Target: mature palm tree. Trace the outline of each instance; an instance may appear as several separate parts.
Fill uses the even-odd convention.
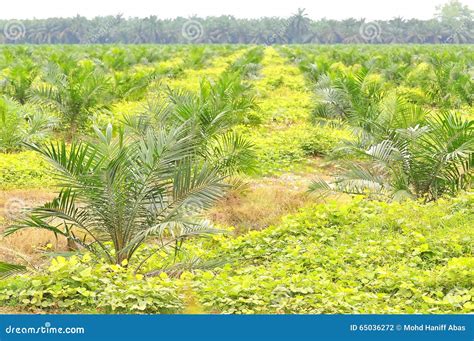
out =
[[[340,43],[342,39],[339,31],[340,27],[337,24],[338,22],[334,20],[322,19],[317,23],[318,28],[317,33],[313,39],[312,43],[318,40],[322,43],[329,44]]]
[[[362,24],[363,24],[363,20],[357,20],[353,18],[348,19],[344,20],[340,23],[341,25],[343,30],[342,31],[342,35],[341,33],[343,39],[342,42],[345,43],[353,44],[364,43],[365,41],[363,37],[361,35],[359,31]]]
[[[426,22],[427,30],[427,41],[430,43],[435,43],[433,44],[441,43],[445,43],[445,31],[441,24],[438,21],[434,20],[430,20]]]
[[[287,38],[289,43],[302,43],[305,39],[305,37],[308,33],[309,28],[310,20],[305,12],[305,9],[299,8],[296,14],[293,15],[288,21],[285,34]]]
[[[397,43],[395,44],[405,43],[407,39],[407,35],[406,33],[407,29],[407,25],[405,20],[400,17],[396,17],[388,22],[386,26],[385,25],[386,31],[382,31],[384,38],[384,42],[391,43]]]
[[[446,35],[447,37],[445,41],[446,43],[450,43],[459,44],[468,43],[474,39],[474,30],[469,27],[469,22],[464,22],[454,22],[450,24],[446,27]]]
[[[62,43],[66,42],[62,39],[65,32],[64,21],[56,18],[52,18],[41,22],[41,25],[36,26],[35,30],[31,30],[29,34],[35,41],[35,43],[44,44]]]
[[[417,44],[423,43],[428,39],[426,30],[426,26],[425,23],[419,20],[415,19],[411,19],[407,21],[407,27],[405,32],[406,38],[406,42],[413,43],[419,43]]]

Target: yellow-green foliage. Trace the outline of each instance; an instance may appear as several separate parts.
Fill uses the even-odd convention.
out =
[[[0,189],[27,188],[40,188],[54,186],[54,181],[49,172],[49,164],[37,153],[29,151],[12,154],[6,154],[0,153]]]
[[[112,265],[93,262],[88,254],[68,259],[56,258],[47,269],[33,275],[22,275],[0,283],[0,303],[4,305],[60,311],[153,313],[176,312],[183,309],[183,298],[193,286],[196,297],[208,312],[249,314],[260,313],[474,313],[474,224],[474,194],[470,193],[451,199],[444,199],[428,204],[413,201],[385,203],[356,198],[348,203],[334,202],[309,206],[297,213],[283,218],[280,224],[258,232],[254,231],[236,238],[229,235],[220,235],[185,243],[183,250],[188,257],[200,257],[205,261],[224,259],[228,264],[209,271],[185,272],[178,278],[171,279],[163,273],[154,279],[132,272],[137,264]],[[173,253],[158,252],[142,271],[158,269],[172,261]],[[139,252],[142,256],[156,250],[157,246],[145,246]]]
[[[273,48],[266,48],[262,62],[261,78],[255,82],[255,86],[260,97],[260,114],[264,122],[280,122],[289,124],[302,119],[307,119],[313,105],[310,94],[306,88],[305,80],[303,76],[296,66],[287,64],[285,59],[280,56]]]
[[[157,71],[161,74],[166,74],[170,75],[173,74],[173,70],[175,70],[179,69],[183,62],[183,58],[179,56],[175,58],[170,59],[163,61],[161,61],[156,64],[155,69]]]
[[[177,285],[164,275],[146,280],[143,275],[135,274],[123,266],[93,263],[90,255],[86,254],[82,257],[74,256],[68,259],[61,257],[54,259],[48,269],[43,273],[32,276],[20,276],[12,280],[0,282],[0,304],[20,307],[24,307],[28,309],[39,308],[47,311],[51,310],[91,312],[98,313],[175,313],[183,310],[183,296],[177,292]]]
[[[408,100],[413,103],[422,104],[426,104],[430,101],[429,100],[425,93],[422,89],[417,87],[412,87],[400,86],[396,88],[396,90],[398,95]]]
[[[263,175],[274,174],[300,169],[310,157],[327,155],[338,145],[341,140],[350,138],[349,132],[342,130],[338,130],[325,127],[315,126],[308,123],[301,123],[286,127],[258,127],[260,129],[244,128],[243,134],[249,137],[253,142],[257,157],[258,173]]]
[[[125,117],[128,117],[136,115],[142,112],[147,103],[144,99],[143,101],[123,101],[115,103],[111,107],[110,111],[105,112],[97,113],[94,118],[94,124],[100,127],[105,127],[109,122],[115,127],[122,125]]]
[[[180,77],[163,81],[163,83],[173,89],[184,89],[190,91],[196,92],[199,88],[200,81],[204,78],[217,79],[222,72],[228,67],[230,63],[236,59],[245,52],[245,49],[242,49],[228,56],[218,57],[214,58],[211,62],[210,66],[202,68],[196,69],[186,69]]]
[[[328,154],[342,138],[348,138],[349,134],[344,131],[313,126],[307,123],[312,109],[314,105],[311,94],[307,87],[305,79],[297,67],[289,64],[272,48],[266,48],[262,63],[261,78],[255,81],[254,84],[259,96],[259,111],[253,114],[261,117],[262,126],[244,129],[244,134],[250,137],[254,144],[257,155],[258,169],[258,174],[276,174],[301,168],[310,156],[320,156]]]
[[[425,82],[429,82],[432,77],[434,77],[433,72],[433,66],[425,62],[422,62],[413,67],[414,68],[407,74],[406,79],[407,83],[417,85],[420,83]]]
[[[354,200],[348,204],[337,202],[307,207],[298,214],[287,216],[279,226],[271,227],[259,232],[252,232],[238,238],[216,237],[213,243],[201,247],[212,247],[212,252],[207,252],[207,257],[223,257],[229,260],[229,264],[215,274],[206,271],[193,278],[201,302],[208,310],[226,313],[408,313],[474,313],[474,194],[468,194],[455,199],[443,200],[426,205],[419,202],[389,203],[360,200]]]

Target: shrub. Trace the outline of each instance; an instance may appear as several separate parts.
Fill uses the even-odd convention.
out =
[[[101,263],[93,263],[89,254],[80,257],[74,256],[68,259],[61,257],[53,259],[48,269],[41,273],[30,276],[19,276],[8,281],[0,282],[0,304],[31,309],[37,308],[47,311],[74,311],[104,313],[175,313],[183,310],[183,303],[182,296],[177,292],[178,286],[165,276],[144,279],[143,275],[135,274],[124,266]]]
[[[474,311],[472,257],[473,251],[474,231],[472,227],[474,194],[467,194],[456,199],[444,199],[425,205],[417,201],[390,204],[358,199],[346,204],[334,202],[307,207],[297,214],[286,217],[280,225],[234,239],[229,239],[221,236],[214,239],[214,250],[206,256],[220,255],[232,262],[215,274],[205,271],[195,277],[195,285],[201,302],[208,310],[226,313],[448,313],[468,313]]]

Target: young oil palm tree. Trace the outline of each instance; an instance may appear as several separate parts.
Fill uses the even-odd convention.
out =
[[[315,95],[318,103],[314,110],[313,115],[314,121],[318,122],[322,119],[340,119],[345,121],[351,126],[355,128],[359,128],[367,131],[371,129],[371,123],[376,119],[380,112],[378,108],[380,102],[385,96],[383,85],[377,78],[371,78],[370,70],[363,68],[356,72],[346,74],[342,74],[333,80],[329,75],[321,75],[316,85]]]
[[[106,109],[110,103],[112,98],[111,93],[111,85],[110,78],[104,73],[92,65],[78,65],[67,61],[62,66],[55,63],[49,63],[44,72],[44,82],[39,86],[31,90],[30,97],[33,103],[39,104],[50,108],[60,113],[63,122],[69,130],[67,136],[70,139],[76,135],[78,129],[85,126],[93,112],[102,109]]]
[[[472,105],[474,98],[474,81],[468,70],[461,63],[457,63],[453,61],[447,61],[439,56],[434,55],[429,58],[429,62],[432,66],[429,81],[423,84],[426,88],[432,102],[438,106],[446,109],[453,108],[457,108],[463,105],[463,104]]]
[[[251,171],[253,167],[254,155],[252,148],[253,144],[233,129],[235,125],[246,121],[246,115],[252,110],[258,110],[256,98],[251,87],[243,82],[239,74],[231,73],[225,73],[214,83],[204,79],[201,83],[199,93],[169,90],[167,98],[163,101],[150,102],[145,112],[138,117],[128,118],[126,124],[139,136],[145,134],[148,129],[154,130],[159,129],[164,122],[170,126],[190,122],[187,126],[189,130],[189,134],[197,136],[199,145],[197,149],[197,153],[227,174],[232,175],[238,173]]]
[[[31,59],[26,57],[14,58],[11,57],[7,59],[9,63],[8,67],[3,70],[1,79],[0,80],[0,91],[22,104],[26,102],[28,97],[28,93],[34,81],[39,73],[39,69],[38,64]]]
[[[199,216],[199,212],[207,208],[223,196],[228,186],[225,182],[226,175],[217,167],[204,160],[196,151],[200,143],[199,136],[190,133],[189,125],[193,122],[185,122],[178,126],[163,126],[147,130],[144,135],[128,134],[120,130],[115,138],[110,124],[104,133],[96,129],[97,138],[82,142],[75,142],[68,146],[63,142],[44,146],[29,145],[32,149],[42,154],[54,167],[61,191],[57,198],[43,206],[31,210],[28,218],[6,229],[7,235],[26,228],[44,229],[63,236],[111,263],[122,264],[124,260],[131,259],[140,246],[151,239],[158,240],[161,248],[180,244],[184,239],[204,233],[216,232],[209,224]]]
[[[141,100],[146,93],[147,88],[150,83],[157,78],[157,73],[140,70],[134,70],[132,71],[128,70],[126,71],[117,71],[113,72],[112,79],[112,91],[115,97],[121,100],[129,100],[127,101],[136,100]]]
[[[229,66],[227,71],[231,73],[236,73],[247,79],[256,77],[261,67],[260,62],[262,61],[264,53],[264,49],[260,46],[251,49],[243,55],[238,58]]]
[[[224,72],[215,82],[205,79],[201,80],[199,91],[196,93],[168,90],[168,97],[172,105],[174,112],[174,118],[179,121],[183,121],[192,118],[196,120],[204,135],[229,129],[239,123],[246,123],[246,115],[253,110],[258,110],[257,98],[252,86],[244,82],[242,74],[237,72]]]
[[[383,140],[376,143],[367,148],[362,148],[351,144],[350,149],[362,158],[362,162],[353,162],[349,161],[344,163],[345,169],[332,184],[320,179],[315,180],[311,186],[309,191],[327,193],[333,191],[357,194],[369,193],[397,200],[405,198],[423,198],[427,201],[435,200],[444,195],[454,195],[461,190],[469,188],[472,177],[472,166],[474,159],[474,121],[463,119],[458,115],[452,113],[444,112],[425,119],[424,125],[416,125],[405,128],[392,129],[390,134]]]
[[[23,106],[11,99],[4,97],[0,97],[0,152],[13,152],[21,149],[24,143],[31,142],[37,142],[45,138],[50,134],[56,123],[54,118],[37,108],[25,105]]]

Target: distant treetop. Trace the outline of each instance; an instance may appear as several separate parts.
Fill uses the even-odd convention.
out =
[[[474,11],[457,0],[452,0],[448,3],[438,7],[436,17],[428,20],[394,18],[389,20],[368,22],[364,19],[331,20],[327,19],[313,20],[309,18],[304,9],[298,9],[297,13],[287,18],[267,17],[256,19],[239,19],[232,16],[226,16],[199,18],[195,17],[190,18],[158,19],[155,15],[144,18],[125,18],[121,15],[100,17],[89,19],[84,17],[19,20],[0,20],[0,43],[9,44],[98,44],[116,43],[135,44],[147,43],[160,44],[205,43],[240,44],[300,44],[311,43],[315,44],[362,43],[380,44],[385,43],[449,43],[453,44],[474,43]]]

